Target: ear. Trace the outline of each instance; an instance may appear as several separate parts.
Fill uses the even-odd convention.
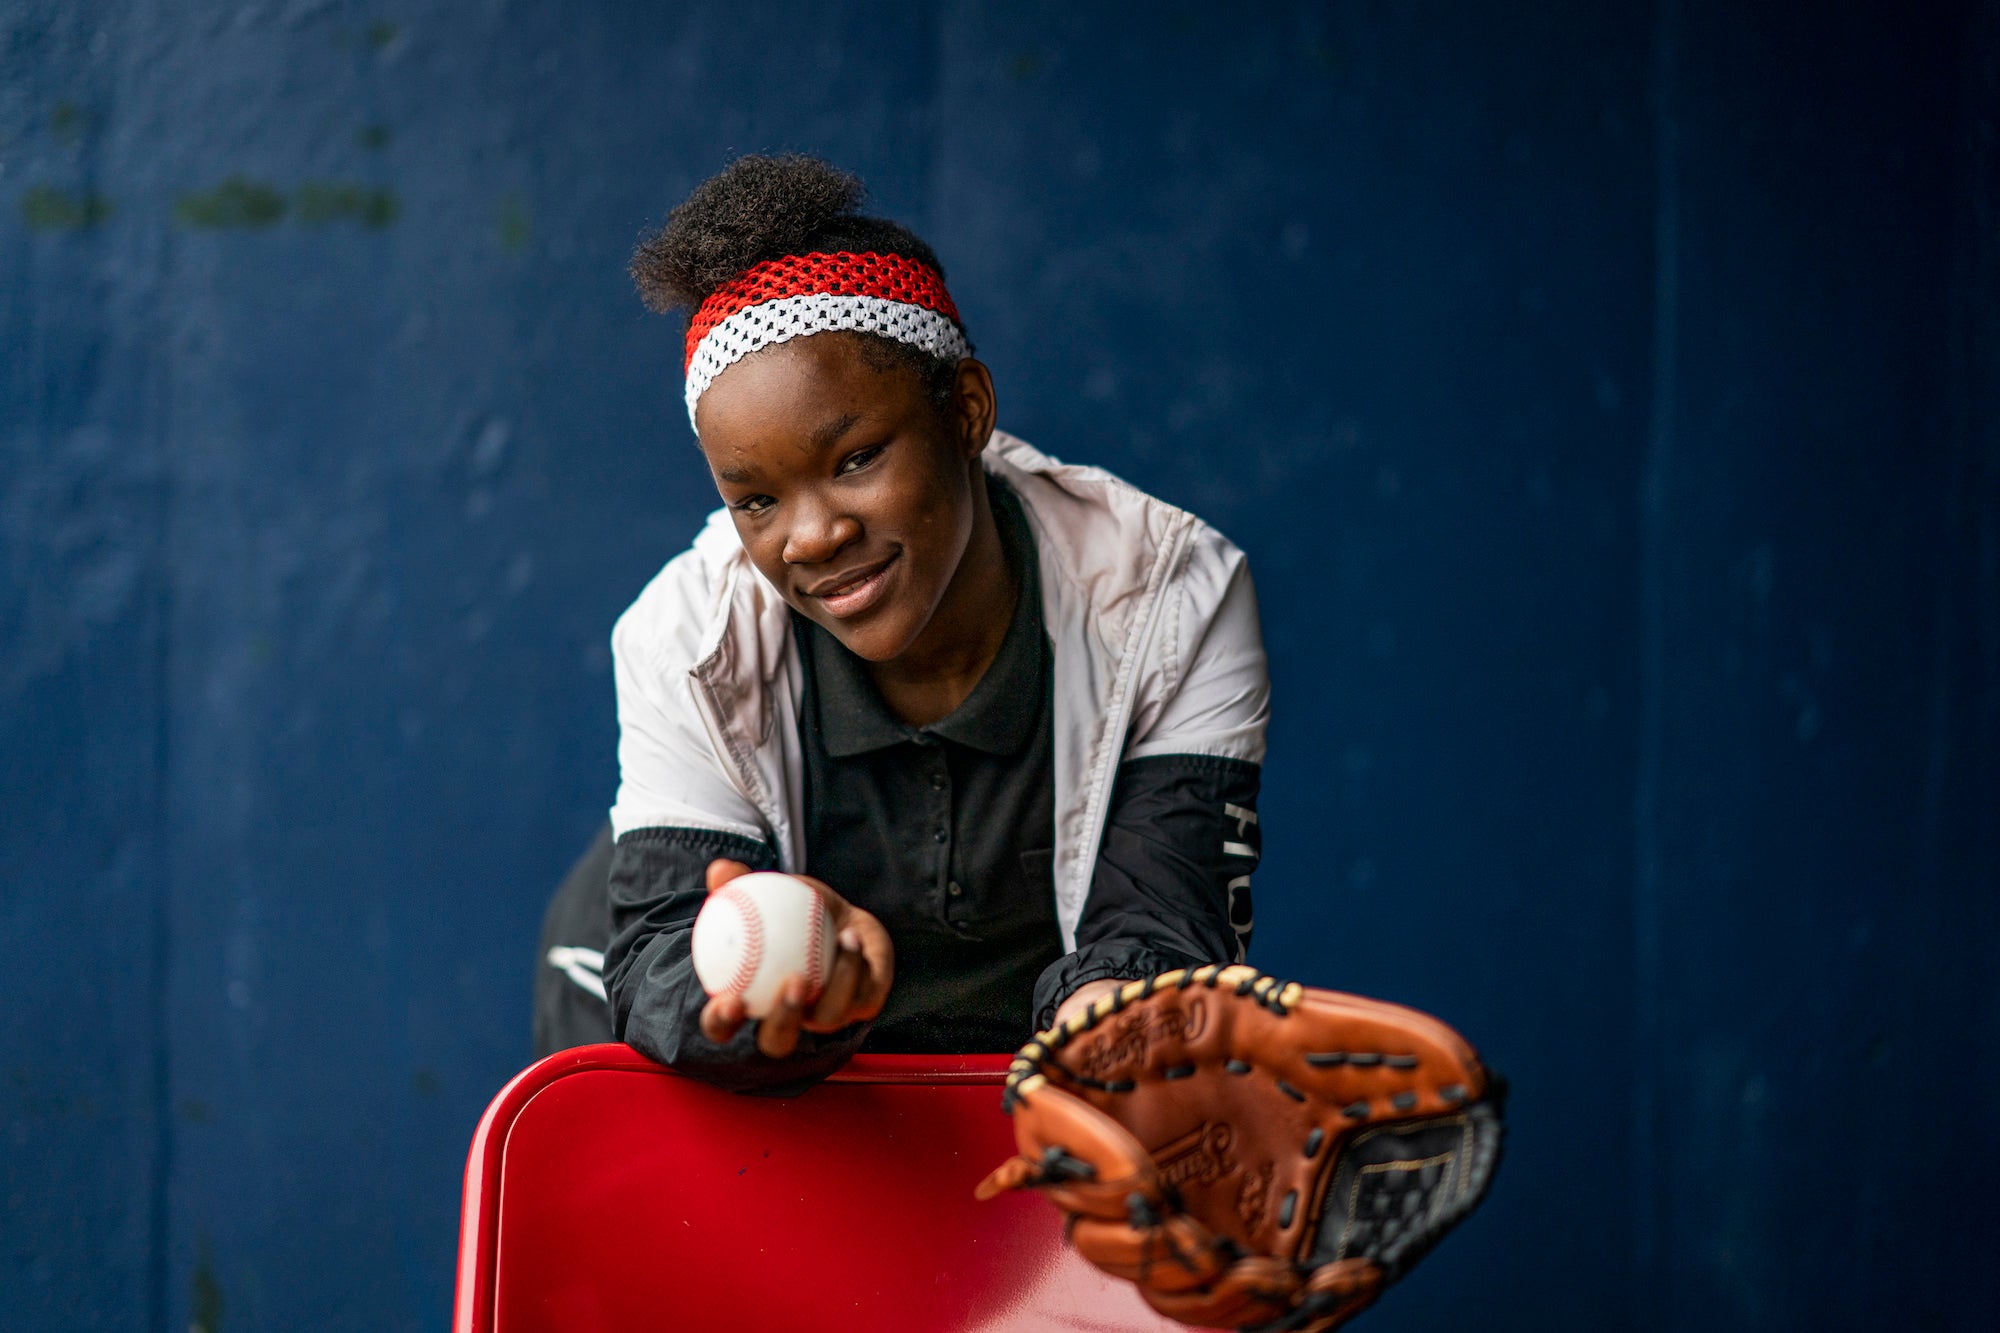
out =
[[[958,363],[949,415],[965,457],[969,460],[977,457],[987,446],[997,421],[997,406],[994,387],[988,368],[976,358],[966,357]]]

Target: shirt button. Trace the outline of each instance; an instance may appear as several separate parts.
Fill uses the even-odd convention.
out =
[[[962,887],[956,881],[948,883],[948,894],[955,897],[962,895]]]
[[[934,841],[941,845],[947,841],[948,835],[945,830],[939,829],[934,834]]]
[[[934,774],[931,779],[931,785],[933,789],[938,790],[944,789],[947,783],[945,775],[941,774]]]

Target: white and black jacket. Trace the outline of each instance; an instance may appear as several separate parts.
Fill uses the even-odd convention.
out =
[[[1019,496],[1037,546],[1044,619],[1053,650],[1054,902],[1067,956],[1045,974],[1034,998],[1042,1022],[1075,987],[1101,977],[1138,977],[1188,964],[1240,957],[1251,930],[1249,884],[1261,844],[1254,810],[1269,710],[1269,682],[1253,586],[1243,553],[1196,517],[1147,495],[1098,468],[1063,464],[998,431],[982,459]],[[745,1034],[723,1049],[705,1041],[694,1024],[703,996],[689,966],[687,936],[702,890],[686,869],[716,855],[804,873],[804,777],[798,715],[802,678],[788,607],[748,560],[726,509],[716,511],[689,550],[669,563],[619,620],[612,636],[620,729],[620,784],[610,820],[618,843],[611,870],[611,936],[603,963],[614,1033],[656,1059],[731,1087],[795,1083],[828,1073],[862,1043],[864,1030],[811,1039],[787,1062],[755,1056]]]

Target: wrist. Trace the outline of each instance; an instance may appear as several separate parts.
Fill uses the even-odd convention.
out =
[[[1054,1025],[1059,1026],[1075,1015],[1083,1012],[1098,999],[1111,993],[1124,984],[1123,980],[1106,978],[1083,983],[1058,1005],[1053,1020]]]

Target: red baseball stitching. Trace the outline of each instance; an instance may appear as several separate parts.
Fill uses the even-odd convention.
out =
[[[807,960],[808,983],[816,998],[825,983],[826,960],[824,954],[824,938],[828,914],[825,902],[819,893],[807,886],[813,901],[813,909],[809,915],[809,934]]]
[[[749,896],[733,886],[725,886],[718,895],[736,910],[743,927],[744,947],[737,968],[724,989],[727,993],[741,996],[747,990],[754,979],[761,961],[764,946],[763,927],[760,914]]]

